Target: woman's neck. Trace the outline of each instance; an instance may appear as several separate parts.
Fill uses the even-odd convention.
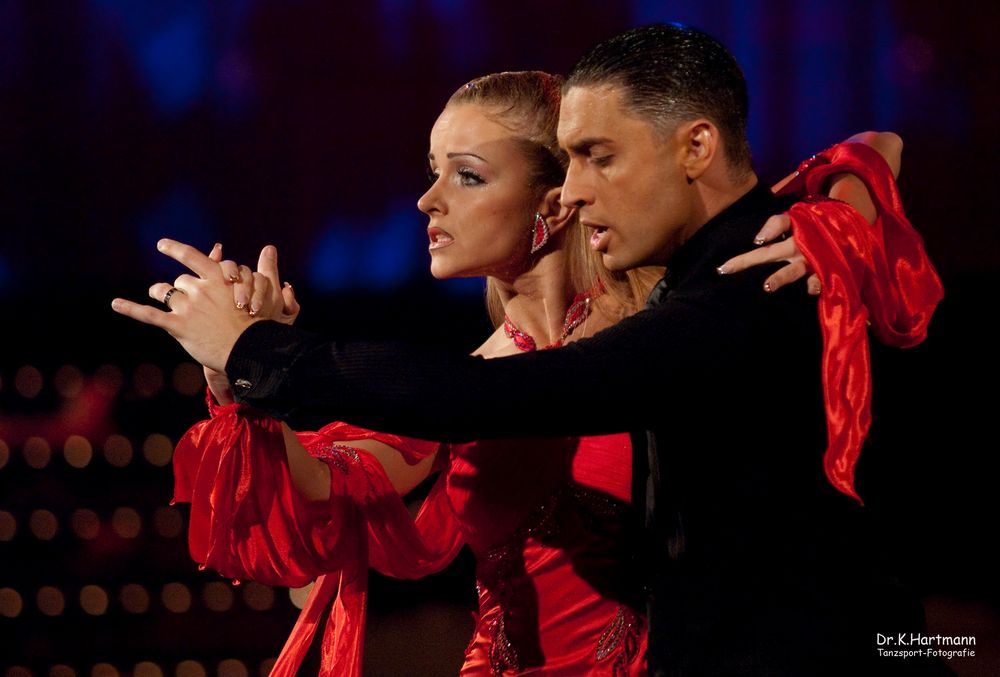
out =
[[[576,292],[570,279],[565,251],[555,250],[545,255],[528,271],[508,282],[498,281],[497,287],[505,314],[520,331],[532,337],[538,346],[549,345],[560,340],[567,311]]]

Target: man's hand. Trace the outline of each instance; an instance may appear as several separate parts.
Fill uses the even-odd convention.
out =
[[[177,278],[173,285],[166,283],[155,283],[149,290],[150,297],[162,302],[166,299],[171,311],[167,312],[119,298],[113,300],[112,307],[115,311],[144,323],[160,327],[172,335],[192,357],[203,365],[218,372],[223,372],[233,345],[247,327],[266,316],[260,314],[252,316],[234,306],[232,285],[225,276],[219,264],[192,247],[169,239],[158,241],[158,250],[183,264],[198,277],[186,274]]]

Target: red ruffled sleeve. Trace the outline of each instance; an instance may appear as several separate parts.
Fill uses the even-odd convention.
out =
[[[444,494],[444,482],[437,482],[415,522],[374,456],[349,444],[353,441],[373,438],[396,448],[412,463],[438,451],[439,444],[373,432],[336,422],[316,432],[298,434],[307,451],[330,466],[331,496],[328,502],[305,501],[293,487],[280,422],[231,405],[219,406],[210,401],[211,419],[194,425],[179,441],[174,454],[175,500],[191,502],[189,545],[194,560],[233,579],[252,579],[268,584],[298,587],[317,580],[310,596],[271,674],[293,675],[307,652],[324,611],[333,603],[323,638],[321,675],[360,675],[369,557],[376,568],[396,577],[418,577],[442,568],[458,553],[463,541]]]
[[[944,292],[941,281],[925,252],[923,241],[906,218],[895,181],[886,162],[874,149],[859,143],[841,143],[805,161],[782,193],[819,194],[828,180],[837,174],[850,173],[860,178],[867,186],[877,210],[876,222],[870,225],[858,212],[846,204],[833,200],[807,199],[788,210],[796,243],[822,282],[819,311],[824,344],[822,367],[829,444],[824,459],[825,475],[838,490],[859,500],[854,488],[854,469],[871,422],[871,377],[866,326],[868,322],[879,341],[898,347],[911,347],[925,339],[928,323]]]

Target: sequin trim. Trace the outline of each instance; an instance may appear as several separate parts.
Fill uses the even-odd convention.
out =
[[[505,670],[519,671],[520,660],[506,633],[504,613],[501,613],[491,624],[490,632],[492,639],[489,654],[489,658],[492,675],[502,675]]]
[[[598,639],[595,656],[597,662],[601,662],[613,657],[611,674],[617,677],[627,677],[628,669],[638,655],[640,640],[640,620],[630,608],[620,605],[617,609],[614,617]]]
[[[346,445],[337,443],[333,443],[316,451],[315,456],[319,459],[328,463],[336,468],[345,474],[350,470],[346,459],[348,458],[355,463],[360,463],[360,457],[356,448]]]
[[[621,517],[628,509],[626,505],[609,497],[592,492],[574,484],[567,484],[553,494],[527,518],[507,542],[487,552],[482,558],[494,567],[499,615],[490,625],[491,645],[488,653],[492,675],[502,675],[506,671],[518,672],[522,669],[517,651],[506,632],[506,617],[512,601],[513,591],[510,581],[511,568],[515,557],[529,538],[544,539],[554,537],[558,531],[558,521],[554,518],[567,499],[577,503],[577,513],[598,518]],[[598,641],[598,661],[615,653],[615,659],[612,665],[614,675],[627,675],[627,668],[637,653],[639,640],[638,619],[628,607],[619,606],[616,615]],[[477,580],[477,593],[481,589]],[[617,672],[623,668],[626,672]]]

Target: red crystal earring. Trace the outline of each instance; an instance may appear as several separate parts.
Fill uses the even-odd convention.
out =
[[[530,250],[532,254],[536,253],[542,249],[548,242],[550,234],[548,225],[540,213],[536,213],[532,229],[532,245]]]

